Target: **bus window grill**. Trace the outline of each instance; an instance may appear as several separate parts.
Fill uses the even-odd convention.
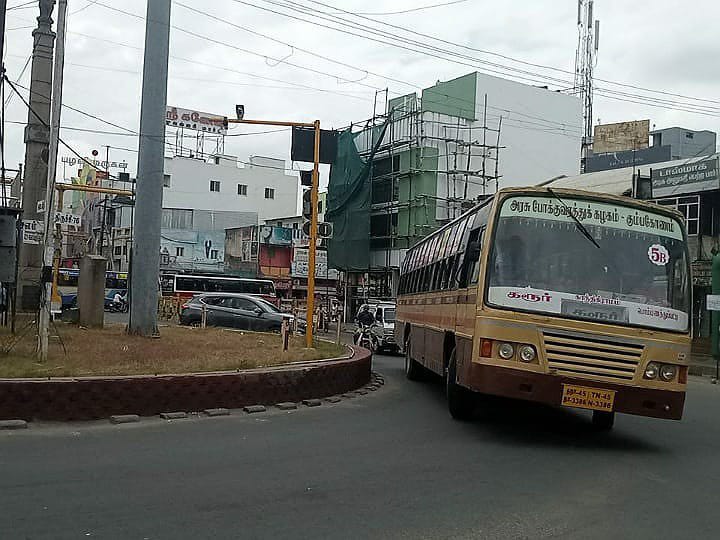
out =
[[[617,380],[632,380],[635,376],[642,355],[644,347],[636,343],[603,339],[567,334],[544,332],[543,336],[546,356],[549,368],[560,374],[584,378],[595,378],[599,377]]]

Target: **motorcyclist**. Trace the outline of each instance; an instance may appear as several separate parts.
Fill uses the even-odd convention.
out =
[[[373,315],[370,311],[369,305],[364,305],[358,315],[357,319],[359,326],[371,326],[375,323],[375,319]]]
[[[362,306],[361,310],[356,319],[358,326],[354,335],[354,343],[359,344],[364,329],[372,327],[375,323],[375,318],[371,312],[369,307],[367,304]]]
[[[113,307],[118,311],[124,311],[126,303],[126,297],[122,295],[120,291],[116,291],[113,300]]]

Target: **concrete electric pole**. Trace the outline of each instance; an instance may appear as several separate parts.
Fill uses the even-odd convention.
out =
[[[144,336],[151,336],[157,333],[157,314],[159,287],[160,239],[164,166],[164,148],[171,0],[148,0],[147,7],[138,164],[134,229],[135,233],[132,258],[130,298],[130,319],[127,332]]]
[[[52,85],[53,54],[55,34],[52,30],[52,13],[55,4],[54,0],[39,0],[40,15],[37,19],[38,25],[32,33],[34,40],[33,45],[28,119],[24,134],[25,148],[25,172],[22,197],[23,223],[44,221],[44,213],[37,201],[45,201],[49,145],[50,105]],[[36,244],[22,243],[20,249],[18,296],[21,309],[31,311],[39,309],[42,283],[43,251],[42,241]]]
[[[56,176],[62,102],[62,92],[67,10],[67,0],[59,0],[57,32],[57,50],[54,64],[49,149],[48,158],[44,220],[45,224],[43,240],[44,246],[43,267],[48,268],[53,267],[54,247],[53,234],[55,233],[53,199]],[[43,283],[44,291],[41,298],[38,326],[38,358],[43,362],[47,360],[48,348],[49,328],[52,306],[52,282]]]

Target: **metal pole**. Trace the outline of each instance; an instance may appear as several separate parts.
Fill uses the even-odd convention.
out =
[[[314,166],[312,174],[311,201],[311,209],[310,240],[308,252],[308,293],[306,319],[307,323],[306,340],[306,348],[313,348],[313,326],[314,304],[315,282],[315,271],[316,251],[317,233],[319,174],[320,125],[320,120],[314,121]]]
[[[45,196],[45,212],[43,268],[48,268],[53,266],[54,244],[51,240],[51,233],[55,230],[52,226],[54,215],[52,206],[57,165],[58,144],[61,118],[65,39],[67,7],[67,0],[59,0],[57,29],[56,52],[53,74],[49,148],[46,189]],[[48,349],[49,327],[52,307],[52,279],[43,282],[44,293],[41,297],[41,302],[38,325],[38,359],[44,363],[47,359]]]
[[[133,291],[130,304],[131,317],[127,332],[144,336],[157,335],[157,319],[158,285],[160,262],[160,239],[164,161],[164,148],[171,0],[148,0],[147,6],[139,149],[136,193],[135,232],[133,262],[131,270]]]

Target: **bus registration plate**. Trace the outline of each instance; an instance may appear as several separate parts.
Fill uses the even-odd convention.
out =
[[[582,386],[563,384],[562,406],[588,409],[609,412],[613,410],[614,400],[616,391]]]

